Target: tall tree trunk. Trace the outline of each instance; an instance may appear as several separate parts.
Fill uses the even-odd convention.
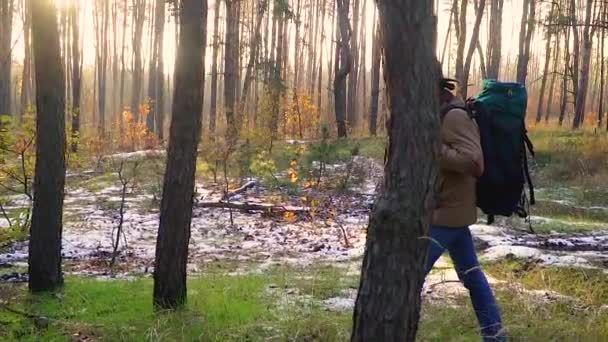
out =
[[[525,84],[527,79],[529,59],[530,59],[530,49],[535,20],[536,0],[523,0],[523,12],[521,25],[519,39],[519,50],[517,68],[517,74],[516,79],[518,83]]]
[[[605,92],[604,88],[605,84],[605,41],[606,29],[601,27],[600,44],[600,57],[599,61],[600,65],[600,88],[599,93],[598,116],[598,128],[601,129],[604,115],[604,98]],[[608,13],[608,7],[606,4],[602,4],[602,21],[606,21]]]
[[[464,77],[464,56],[467,34],[467,14],[468,0],[460,0],[460,9],[455,15],[455,25],[457,25],[456,35],[458,44],[457,45],[456,65],[455,70],[455,75],[457,80],[463,81]]]
[[[260,43],[261,37],[260,31],[262,22],[267,5],[265,0],[260,0],[258,7],[258,11],[256,15],[254,31],[252,33],[250,52],[245,75],[244,82],[241,94],[242,96],[241,101],[241,112],[244,112],[245,104],[246,103],[248,94],[250,90],[253,79],[253,69],[258,56],[258,51]]]
[[[336,0],[337,7],[338,25],[339,29],[337,33],[339,38],[336,43],[335,69],[334,84],[334,102],[337,127],[338,137],[343,138],[347,136],[346,114],[347,106],[347,77],[351,70],[352,64],[352,58],[350,44],[350,39],[351,31],[349,26],[348,17],[349,5],[347,0]]]
[[[236,118],[236,105],[237,71],[238,47],[237,42],[238,30],[237,13],[239,5],[238,0],[226,0],[226,23],[225,42],[224,65],[224,105],[227,124],[227,136],[235,138],[238,133]]]
[[[574,77],[574,73],[572,73],[572,68],[570,64],[571,57],[570,46],[570,31],[569,27],[566,31],[564,49],[564,61],[563,80],[561,98],[560,109],[560,113],[558,121],[560,127],[562,126],[565,116],[567,108],[568,92],[568,84],[570,79]],[[567,76],[570,70],[570,78]]]
[[[322,113],[322,96],[323,66],[324,62],[323,57],[325,42],[325,37],[326,33],[325,28],[326,27],[325,22],[326,4],[326,0],[321,0],[321,35],[319,51],[319,58],[318,69],[317,78],[318,76],[317,85],[317,109]]]
[[[437,80],[439,76],[435,54],[436,40],[436,19],[433,15],[432,1],[408,0],[385,0],[378,3],[383,35],[383,42],[386,71],[384,75],[389,94],[390,122],[388,126],[389,140],[386,156],[383,187],[370,216],[360,284],[354,312],[352,336],[351,341],[415,341],[421,306],[420,294],[424,280],[428,230],[432,213],[435,185],[438,172],[439,140],[438,93]]]
[[[582,51],[582,57],[579,82],[579,86],[575,94],[576,98],[575,107],[575,114],[572,127],[577,130],[584,123],[588,89],[593,37],[595,30],[595,26],[592,30],[591,25],[592,16],[593,12],[594,0],[586,0],[585,17],[585,22],[583,30]]]
[[[371,99],[370,120],[369,125],[370,131],[370,135],[375,136],[377,133],[377,125],[378,107],[380,87],[380,68],[382,52],[381,48],[382,40],[381,42],[380,23],[374,28],[372,51],[371,87]]]
[[[108,49],[108,41],[107,37],[108,33],[109,11],[109,0],[97,0],[95,3],[95,12],[94,17],[96,36],[96,56],[98,100],[98,112],[99,116],[98,131],[100,135],[105,134],[106,102],[107,69]]]
[[[348,79],[347,108],[346,106],[347,122],[351,129],[356,129],[358,125],[358,114],[356,109],[357,87],[358,69],[359,47],[358,37],[359,21],[359,0],[353,0],[353,21],[350,39],[351,55],[351,68]]]
[[[483,15],[485,8],[485,0],[480,0],[476,15],[476,19],[472,33],[471,39],[467,53],[462,76],[460,79],[462,80],[461,90],[463,98],[467,98],[468,88],[468,84],[469,76],[473,55],[475,51],[476,45],[479,39],[479,35],[481,23]]]
[[[552,38],[551,28],[548,28],[546,39],[545,52],[546,52],[545,57],[544,71],[542,76],[541,85],[540,91],[538,99],[538,103],[536,119],[536,124],[540,123],[543,117],[543,107],[545,91],[549,70],[551,59],[551,36]]]
[[[133,37],[133,83],[131,96],[130,109],[135,116],[138,121],[140,116],[139,107],[141,101],[140,97],[143,85],[142,53],[143,31],[143,27],[145,20],[145,0],[133,0],[133,20],[134,24]]]
[[[561,52],[560,48],[561,46],[560,41],[561,43],[560,31],[555,31],[555,44],[553,56],[553,70],[551,75],[551,79],[549,89],[549,95],[547,101],[545,115],[545,123],[548,123],[553,111],[554,97],[555,84],[559,70],[559,66],[561,63],[560,56],[561,58]]]
[[[81,70],[80,53],[81,55],[80,42],[79,7],[73,4],[70,10],[70,17],[72,29],[72,70],[71,74],[72,78],[72,110],[71,133],[72,136],[71,149],[74,153],[78,151],[78,142],[80,134],[81,93]]]
[[[148,72],[148,96],[150,108],[150,112],[146,121],[146,125],[149,131],[159,134],[160,123],[156,121],[162,109],[158,104],[158,96],[162,93],[162,89],[158,89],[159,81],[164,79],[163,70],[159,69],[160,61],[160,55],[162,52],[162,42],[164,30],[165,16],[165,0],[156,0],[154,7],[154,34],[152,40],[152,46],[150,62]]]
[[[21,116],[28,112],[29,108],[32,103],[32,88],[31,84],[32,68],[32,58],[31,35],[31,12],[27,0],[22,0],[23,22],[24,52],[23,67],[21,88],[20,111]]]
[[[124,100],[125,92],[126,62],[126,58],[125,54],[126,46],[127,19],[128,15],[128,0],[124,0],[123,5],[123,15],[121,47],[121,63],[120,86],[120,99],[119,101],[121,113],[125,108],[125,104]],[[119,121],[119,126],[120,136],[123,132],[123,123],[122,112]]]
[[[210,100],[209,125],[209,129],[210,137],[213,139],[215,135],[216,127],[217,105],[218,76],[218,56],[220,48],[219,20],[221,0],[215,0],[214,13],[214,21],[213,25],[214,29],[213,44],[212,60]]]
[[[180,29],[175,74],[175,86],[168,151],[161,206],[159,231],[157,240],[154,279],[154,304],[157,309],[174,309],[183,305],[187,299],[186,276],[194,191],[197,149],[201,134],[202,119],[200,114],[202,110],[203,74],[203,50],[200,42],[206,42],[207,0],[182,0],[180,10]]]
[[[502,21],[504,0],[491,0],[490,15],[490,22],[487,57],[488,61],[487,66],[487,77],[491,79],[498,79],[499,77],[502,48]]]
[[[55,5],[52,0],[41,0],[31,2],[33,45],[36,79],[36,106],[37,110],[36,131],[36,157],[34,183],[34,200],[29,248],[29,289],[33,292],[53,290],[62,285],[63,279],[61,264],[62,223],[64,188],[66,167],[65,162],[65,115],[64,90],[65,84],[63,67],[60,52],[60,46]]]
[[[118,37],[119,3],[116,1],[112,1],[112,48],[113,52],[112,65],[112,95],[111,108],[112,122],[116,123],[116,119],[121,120],[122,115],[119,100],[119,55],[118,46],[119,42]]]
[[[12,38],[13,0],[4,0],[0,2],[0,115],[11,114],[11,80],[12,52],[13,45]]]
[[[570,14],[569,16],[572,30],[573,40],[573,47],[572,56],[573,64],[570,71],[571,75],[571,79],[573,87],[574,108],[576,108],[577,95],[579,90],[579,82],[580,60],[580,46],[581,42],[580,38],[578,20],[577,18],[578,8],[575,0],[570,0]]]
[[[272,69],[271,88],[271,109],[270,128],[273,142],[277,138],[278,134],[280,109],[280,101],[283,90],[283,78],[282,74],[284,51],[284,35],[285,15],[286,17],[285,9],[279,9],[274,13],[277,17],[277,27],[276,58]]]

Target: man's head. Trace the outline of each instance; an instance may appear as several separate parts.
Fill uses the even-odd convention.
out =
[[[459,81],[453,79],[445,78],[444,77],[441,63],[437,60],[436,64],[439,82],[440,105],[451,102],[455,96],[454,92]]]
[[[441,77],[439,82],[440,92],[440,104],[443,105],[443,104],[451,102],[455,96],[454,92],[456,88],[457,81],[452,79],[445,78]]]

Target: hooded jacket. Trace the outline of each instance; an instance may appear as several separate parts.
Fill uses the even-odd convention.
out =
[[[433,225],[445,227],[461,227],[473,224],[477,221],[476,192],[476,179],[482,175],[484,167],[483,155],[480,143],[479,129],[475,121],[464,109],[455,108],[448,111],[442,119],[440,135],[442,142],[440,162],[439,190],[432,220]],[[455,96],[452,101],[444,106],[464,106],[464,101]]]

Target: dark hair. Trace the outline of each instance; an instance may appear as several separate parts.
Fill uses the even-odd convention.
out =
[[[440,87],[440,89],[445,90],[452,91],[456,89],[456,85],[458,82],[457,80],[446,78],[441,78],[439,83]]]

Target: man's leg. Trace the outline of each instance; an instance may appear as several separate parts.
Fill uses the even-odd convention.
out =
[[[481,329],[481,333],[485,341],[505,341],[501,336],[502,323],[501,322],[500,311],[491,288],[482,270],[478,261],[469,227],[464,228],[458,228],[458,235],[448,249],[458,274],[465,287],[469,290],[472,303],[476,313]]]
[[[431,226],[429,236],[430,234],[430,239],[429,239],[427,256],[426,273],[427,275],[432,269],[434,264],[448,247],[451,242],[452,237],[453,233],[450,228],[446,228],[435,226]]]

